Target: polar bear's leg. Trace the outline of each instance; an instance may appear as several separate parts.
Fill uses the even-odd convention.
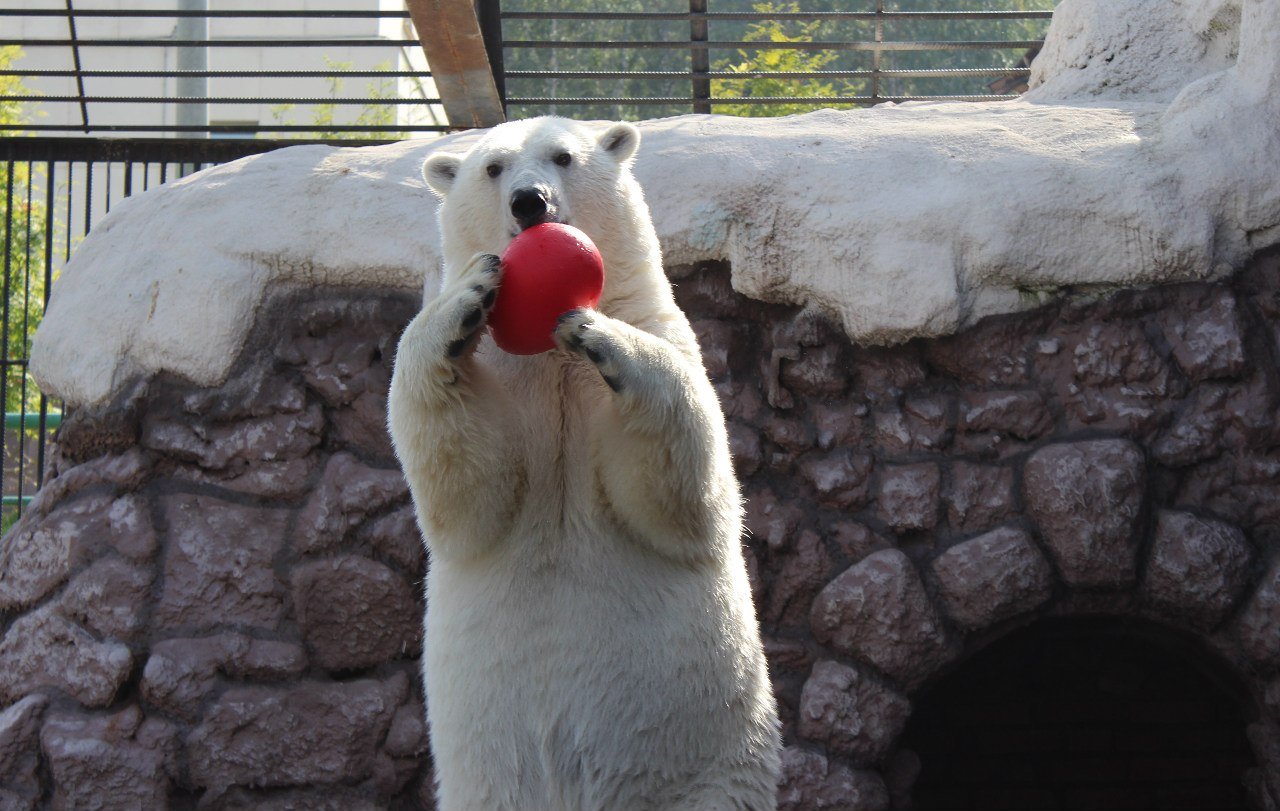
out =
[[[597,368],[605,384],[614,392],[613,430],[598,431],[596,460],[609,505],[636,533],[662,553],[682,559],[699,559],[708,554],[709,538],[737,538],[740,506],[717,398],[696,358],[669,341],[594,311],[582,309],[562,315],[554,336],[560,348],[583,356]]]
[[[477,254],[407,326],[398,347],[389,396],[389,428],[421,518],[435,548],[449,548],[463,556],[483,552],[508,529],[523,492],[524,466],[515,438],[510,399],[495,377],[472,358],[502,277],[497,256]]]

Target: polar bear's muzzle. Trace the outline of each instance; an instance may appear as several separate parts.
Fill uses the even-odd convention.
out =
[[[550,196],[545,189],[538,187],[527,187],[517,189],[512,193],[510,205],[512,214],[522,230],[541,223],[552,221],[556,221],[556,208]]]

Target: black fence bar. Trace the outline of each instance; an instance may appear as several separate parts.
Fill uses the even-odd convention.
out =
[[[696,49],[830,51],[959,51],[982,50],[1024,50],[1042,45],[1040,40],[958,41],[896,41],[874,42],[820,41],[796,42],[753,41],[732,41],[680,42],[647,40],[623,41],[575,41],[520,40],[503,42],[506,48],[557,49],[638,49],[671,50]]]
[[[331,125],[265,124],[242,127],[231,125],[175,125],[157,124],[153,125],[93,124],[93,132],[111,133],[117,132],[164,133],[214,133],[240,136],[244,138],[254,138],[257,133],[295,132],[302,133],[315,133],[322,132],[332,134],[334,138],[313,139],[319,142],[330,143],[339,141],[337,135],[347,133],[382,133],[392,135],[417,132],[444,132],[452,129],[447,125],[396,124],[392,125]],[[63,132],[81,129],[75,125],[41,124],[23,123],[4,126],[6,130],[18,132]],[[358,142],[347,141],[345,145],[352,146],[371,145],[372,141],[362,140]],[[307,142],[300,140],[290,142],[294,144]],[[390,137],[387,142],[399,139]]]
[[[707,114],[711,112],[711,80],[707,75],[710,70],[710,56],[707,49],[696,47],[698,43],[708,42],[708,24],[706,18],[707,0],[690,0],[690,36],[691,84],[693,100],[693,112]]]
[[[888,20],[991,20],[1050,19],[1053,11],[966,11],[948,12],[926,11],[844,12],[692,12],[579,12],[557,11],[503,11],[503,20],[629,21],[679,21],[699,19],[710,21],[874,21],[881,18]]]
[[[604,78],[684,79],[689,75],[683,71],[548,71],[507,71],[507,78],[581,78],[585,79]],[[874,72],[870,70],[773,71],[724,71],[710,70],[706,74],[710,79],[741,80],[766,77],[771,78],[870,78]],[[970,68],[966,69],[882,69],[879,74],[886,77],[914,77],[918,78],[943,77],[983,77],[1028,76],[1031,70],[1024,68]]]
[[[0,8],[0,17],[10,16],[21,17],[57,17],[72,16],[86,18],[239,18],[297,18],[409,19],[408,11],[384,10],[328,10],[324,9],[304,10],[295,9],[289,10],[238,10],[120,9],[46,9]]]
[[[64,103],[75,102],[99,104],[124,103],[133,104],[324,104],[369,106],[369,97],[273,97],[269,96],[249,97],[185,97],[60,95],[0,95],[0,102],[43,103]],[[431,104],[440,104],[439,98],[387,98],[378,100],[379,104],[391,106]]]
[[[3,229],[0,290],[0,304],[6,327],[0,338],[0,397],[5,403],[3,442],[0,446],[0,528],[7,531],[47,475],[47,442],[62,417],[63,405],[40,394],[28,374],[29,342],[55,280],[81,238],[121,199],[201,168],[288,146],[312,143],[348,143],[329,140],[251,139],[236,140],[122,139],[73,137],[0,138],[0,166],[5,180],[0,185]]]
[[[0,39],[0,46],[19,46],[24,48],[69,47],[77,46],[82,48],[153,47],[175,48],[179,47],[222,48],[286,48],[410,46],[421,47],[417,39],[365,38],[285,39],[246,37],[202,40],[159,38],[103,38],[87,39],[83,38],[67,39],[45,38],[10,38]]]
[[[29,77],[59,77],[63,78],[79,76],[86,78],[176,78],[185,76],[215,78],[314,78],[335,79],[356,78],[431,78],[430,71],[397,70],[359,70],[345,69],[323,70],[139,70],[130,69],[110,70],[85,69],[80,71],[60,69],[32,69],[28,70],[6,69],[0,71],[0,76]]]
[[[963,95],[865,96],[836,96],[828,97],[804,96],[772,97],[754,96],[747,99],[712,99],[713,103],[740,103],[744,101],[762,105],[789,104],[813,104],[815,108],[835,104],[846,104],[863,105],[882,102],[929,101],[964,101],[968,102],[1010,100],[1018,98],[1018,94],[990,94],[986,95]],[[697,100],[693,97],[511,97],[508,101],[513,104],[550,105],[582,105],[605,104],[645,105],[692,104]]]

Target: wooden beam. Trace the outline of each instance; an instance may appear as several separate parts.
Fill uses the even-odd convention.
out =
[[[485,47],[478,18],[472,0],[405,0],[450,125],[457,128],[483,128],[497,125],[506,119]]]

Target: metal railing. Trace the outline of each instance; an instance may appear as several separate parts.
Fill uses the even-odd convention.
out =
[[[1,529],[7,528],[47,474],[46,441],[61,419],[61,405],[42,396],[27,373],[30,339],[58,273],[85,234],[118,200],[205,167],[287,145],[360,139],[364,143],[432,135],[448,129],[407,10],[384,9],[370,0],[349,0],[350,8],[246,10],[199,7],[215,0],[170,0],[172,9],[82,9],[65,0],[63,8],[0,7],[0,49],[17,45],[26,56],[0,68],[0,110],[22,109],[20,120],[0,120],[4,332],[0,384],[7,417],[0,452]],[[610,0],[608,10],[553,8],[544,0],[478,0],[477,14],[497,86],[511,118],[550,113],[582,118],[639,118],[695,112],[763,115],[922,98],[999,99],[1026,82],[1029,61],[1046,29],[1052,0],[989,0],[997,9],[986,11],[919,9],[917,5],[969,4],[966,0],[864,0],[866,9],[805,11],[777,0],[760,11],[755,0]],[[198,38],[187,35],[189,23],[198,20],[209,28]]]
[[[304,133],[318,136],[396,139],[448,130],[407,11],[379,7],[340,9],[220,9],[216,8],[80,9],[68,0],[64,8],[0,7],[0,47],[21,47],[24,57],[0,72],[29,86],[25,92],[0,95],[0,102],[40,106],[46,119],[3,124],[9,132],[42,133],[65,132],[234,137]],[[210,26],[200,38],[184,36],[189,20]]]
[[[1005,89],[1025,85],[1030,57],[1038,50],[1052,12],[1052,1],[1020,3],[1017,10],[949,11],[896,9],[884,0],[867,0],[868,9],[856,11],[813,11],[752,9],[752,3],[723,0],[681,0],[679,9],[620,11],[550,11],[519,8],[522,0],[508,0],[501,12],[506,105],[514,117],[572,109],[574,117],[623,117],[720,112],[767,116],[771,107],[788,112],[834,106],[861,106],[920,99],[985,100],[1013,98]]]
[[[220,140],[57,138],[0,138],[0,202],[4,203],[0,248],[4,249],[2,301],[5,328],[0,339],[0,395],[5,411],[3,442],[0,451],[0,528],[7,529],[48,473],[47,441],[62,420],[62,404],[44,396],[28,373],[31,337],[45,308],[53,283],[85,234],[122,199],[215,164],[308,141],[251,139]]]

